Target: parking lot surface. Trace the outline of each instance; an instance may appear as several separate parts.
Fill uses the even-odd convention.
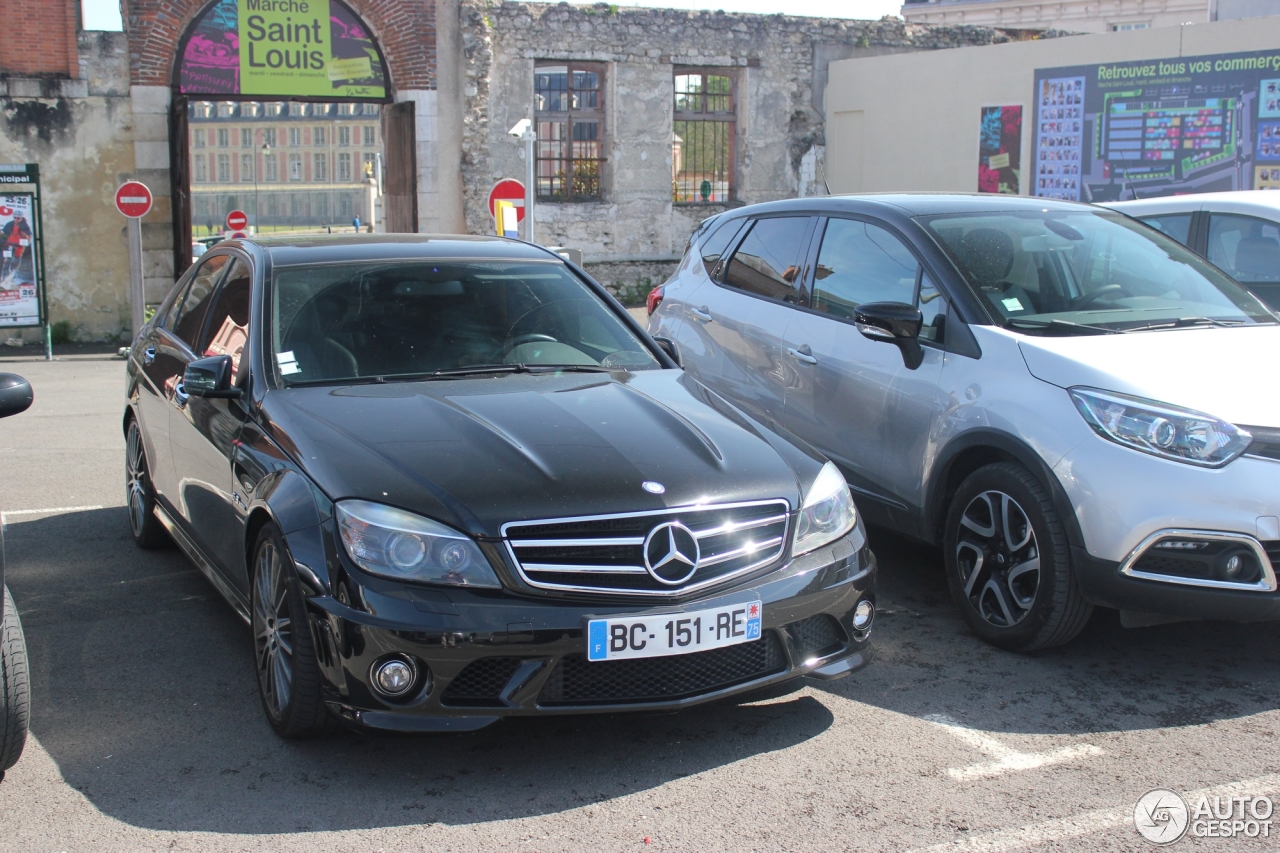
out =
[[[1280,626],[1192,622],[1126,631],[1112,612],[1098,611],[1080,638],[1065,647],[1032,657],[1001,652],[972,638],[950,602],[938,552],[873,530],[872,542],[882,566],[875,662],[842,682],[807,682],[802,690],[771,701],[697,708],[680,714],[509,720],[477,733],[403,738],[351,734],[305,743],[281,742],[266,723],[256,693],[249,630],[178,550],[140,551],[131,542],[123,501],[123,361],[105,354],[65,356],[55,362],[10,357],[0,368],[28,376],[37,398],[28,412],[0,423],[8,581],[22,615],[32,667],[32,732],[23,758],[0,784],[0,850],[347,850],[518,851],[585,850],[1127,851],[1153,849],[1133,828],[1133,805],[1151,788],[1280,799]],[[1174,850],[1275,850],[1276,838],[1187,839]]]

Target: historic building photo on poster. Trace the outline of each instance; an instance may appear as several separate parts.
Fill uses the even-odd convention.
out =
[[[1035,196],[1097,202],[1185,193],[1278,188],[1280,184],[1280,52],[1255,52],[1125,62],[1036,70],[1031,186]]]
[[[40,309],[37,279],[33,208],[33,196],[29,194],[0,195],[0,326],[35,326],[40,324]]]
[[[1007,106],[983,107],[981,113],[979,148],[978,191],[982,193],[1020,194],[1020,162],[1022,131],[1022,106]]]

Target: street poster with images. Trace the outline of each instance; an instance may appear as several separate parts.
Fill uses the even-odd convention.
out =
[[[0,326],[36,326],[40,324],[40,305],[36,264],[36,251],[34,230],[33,197],[30,193],[0,196]]]
[[[1036,70],[1031,189],[1035,196],[1087,202],[1098,202],[1189,193],[1280,188],[1280,51],[1256,52],[1120,62]]]
[[[386,99],[387,87],[385,64],[367,26],[340,0],[218,0],[201,13],[180,49],[179,88],[184,95],[251,95],[335,99]]]
[[[981,112],[979,147],[978,192],[983,193],[993,193],[1019,195],[1020,190],[1020,163],[1022,136],[1022,107],[1018,105],[1008,106],[982,107]]]

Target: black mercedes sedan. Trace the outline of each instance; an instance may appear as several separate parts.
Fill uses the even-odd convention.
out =
[[[671,709],[746,693],[782,691],[796,677],[839,678],[868,662],[876,563],[842,474],[815,451],[730,404],[682,371],[674,344],[652,339],[590,276],[541,247],[497,238],[371,235],[220,242],[180,279],[130,349],[125,413],[127,497],[133,538],[143,548],[177,544],[253,629],[260,696],[270,724],[283,737],[317,736],[340,724],[396,731],[471,731],[509,715]]]

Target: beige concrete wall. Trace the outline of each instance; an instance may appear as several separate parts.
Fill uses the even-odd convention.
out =
[[[1280,17],[1050,39],[832,62],[825,97],[828,118],[826,162],[829,185],[833,193],[906,191],[977,191],[979,111],[984,106],[1023,105],[1022,194],[1029,194],[1035,69],[1087,64],[1275,49],[1280,42]]]
[[[954,24],[1063,30],[1076,33],[1098,33],[1111,31],[1119,26],[1145,25],[1149,27],[1177,26],[1181,24],[1211,21],[1211,0],[1112,0],[1103,4],[1095,0],[961,0],[943,0],[939,2],[903,4],[901,16],[911,23]]]

